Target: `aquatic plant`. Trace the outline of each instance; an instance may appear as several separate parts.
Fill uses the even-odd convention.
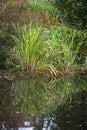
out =
[[[39,71],[46,70],[46,72],[48,71],[51,75],[52,76],[57,76],[58,74],[69,73],[70,73],[72,69],[72,73],[77,67],[77,63],[76,61],[79,51],[80,48],[84,42],[85,36],[86,36],[84,32],[83,31],[79,31],[72,28],[72,29],[63,25],[59,25],[59,27],[54,26],[50,29],[45,29],[41,27],[35,26],[31,24],[29,26],[25,25],[23,27],[19,26],[18,25],[18,29],[16,29],[17,33],[18,36],[12,36],[13,39],[15,43],[15,46],[16,56],[20,63],[20,66],[22,70],[26,70],[28,72],[33,72],[33,71],[38,69]]]
[[[11,36],[15,44],[15,53],[16,57],[19,61],[20,62],[20,66],[18,67],[24,71],[31,73],[39,70],[41,70],[39,71],[44,70],[48,71],[51,75],[51,76],[54,75],[55,71],[55,67],[54,69],[53,65],[49,64],[48,59],[48,58],[50,55],[49,50],[48,52],[49,48],[49,47],[45,40],[47,40],[43,36],[42,29],[43,31],[42,27],[36,27],[31,24],[29,26],[25,25],[22,27],[18,25],[18,29],[17,27],[15,27],[17,34],[16,36],[14,35]]]
[[[20,62],[21,67],[23,70],[32,71],[35,69],[36,65],[38,62],[39,57],[41,49],[42,49],[43,45],[42,41],[40,39],[40,34],[42,30],[42,28],[41,27],[37,29],[35,29],[31,24],[28,28],[27,25],[25,25],[22,27],[18,26],[17,33],[18,33],[18,37],[14,36],[12,36],[13,39],[15,43],[16,47],[16,56]]]
[[[73,70],[72,69],[78,66],[77,65],[76,59],[78,59],[77,56],[78,58],[79,51],[81,47],[84,43],[86,37],[86,33],[84,31],[80,31],[72,28],[67,27],[63,25],[59,25],[58,27],[53,26],[50,30],[50,34],[48,35],[48,39],[47,41],[50,47],[50,61],[53,65],[54,66],[58,69],[56,70],[62,70],[60,71],[67,72],[71,70],[69,69]]]

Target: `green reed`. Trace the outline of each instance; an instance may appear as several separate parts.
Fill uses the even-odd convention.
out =
[[[39,62],[40,52],[43,47],[43,44],[40,38],[40,34],[42,30],[42,28],[41,27],[37,28],[34,28],[32,24],[30,24],[28,28],[27,25],[25,25],[22,27],[18,26],[17,33],[18,33],[18,37],[16,36],[12,36],[13,39],[16,45],[16,55],[17,59],[21,62],[20,63],[22,70],[33,71],[38,63]]]
[[[76,61],[78,57],[79,51],[81,48],[81,47],[83,44],[86,37],[86,35],[83,31],[79,31],[72,28],[67,27],[63,25],[59,25],[59,27],[52,27],[50,31],[50,36],[49,34],[48,39],[47,41],[49,45],[50,43],[50,50],[51,54],[50,57],[50,61],[58,70],[62,70],[64,72],[69,71],[69,70],[74,68],[77,67],[77,61]]]
[[[12,38],[15,44],[15,53],[16,57],[19,61],[20,63],[20,67],[21,69],[26,71],[29,72],[34,72],[32,71],[37,70],[39,69],[40,71],[44,69],[45,71],[45,69],[51,73],[51,74],[54,73],[52,68],[53,66],[48,63],[48,58],[50,55],[49,51],[48,53],[48,48],[49,46],[47,45],[45,40],[46,40],[44,36],[43,38],[43,31],[42,27],[36,27],[31,24],[29,26],[25,25],[22,27],[18,25],[18,27],[15,27],[17,34],[17,36],[13,35],[12,34]]]
[[[59,25],[58,27],[55,26],[51,27],[51,29],[39,27],[31,24],[29,26],[25,25],[22,27],[20,26],[16,29],[17,33],[18,36],[12,36],[13,39],[15,43],[15,46],[16,56],[20,63],[20,66],[22,70],[26,70],[28,72],[34,72],[34,70],[42,71],[45,70],[45,72],[49,72],[51,76],[57,76],[59,73],[62,74],[67,72],[68,73],[74,72],[78,66],[77,62],[79,51],[84,42],[86,37],[86,33],[85,32],[76,30],[72,28],[67,27],[63,25]]]

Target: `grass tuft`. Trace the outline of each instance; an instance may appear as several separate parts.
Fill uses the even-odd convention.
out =
[[[79,51],[85,40],[85,38],[86,34],[82,31],[77,31],[79,30],[72,29],[63,25],[59,25],[59,27],[54,26],[49,29],[44,28],[36,26],[35,26],[32,24],[28,25],[30,26],[25,25],[21,27],[22,26],[18,26],[17,29],[15,28],[17,32],[17,36],[13,36],[12,34],[12,37],[15,43],[15,46],[16,56],[20,63],[20,67],[22,70],[26,70],[28,72],[35,72],[35,70],[42,71],[43,73],[43,70],[47,72],[49,72],[52,77],[54,76],[57,77],[60,73],[60,75],[64,75],[64,73],[70,73],[74,74],[74,73],[78,66],[77,62],[77,58],[79,53]]]

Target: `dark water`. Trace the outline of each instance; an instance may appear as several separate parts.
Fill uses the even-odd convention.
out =
[[[20,80],[12,81],[5,79],[0,79],[0,130],[87,130],[87,78],[78,77],[68,78],[70,77],[67,78],[58,80],[54,79],[50,80],[44,79],[36,79]]]

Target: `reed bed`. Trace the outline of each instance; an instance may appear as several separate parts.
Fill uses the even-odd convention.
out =
[[[78,67],[77,59],[79,52],[80,49],[84,42],[86,37],[86,33],[82,31],[78,31],[78,30],[72,28],[72,29],[63,25],[59,25],[58,27],[54,26],[49,29],[48,28],[44,28],[31,24],[29,26],[27,25],[15,27],[17,33],[16,35],[12,35],[12,38],[15,44],[15,54],[20,63],[20,68],[24,71],[31,73],[37,71],[48,72],[52,77],[55,76],[57,77],[60,73],[62,75],[65,73],[70,73],[74,74],[76,70]]]

